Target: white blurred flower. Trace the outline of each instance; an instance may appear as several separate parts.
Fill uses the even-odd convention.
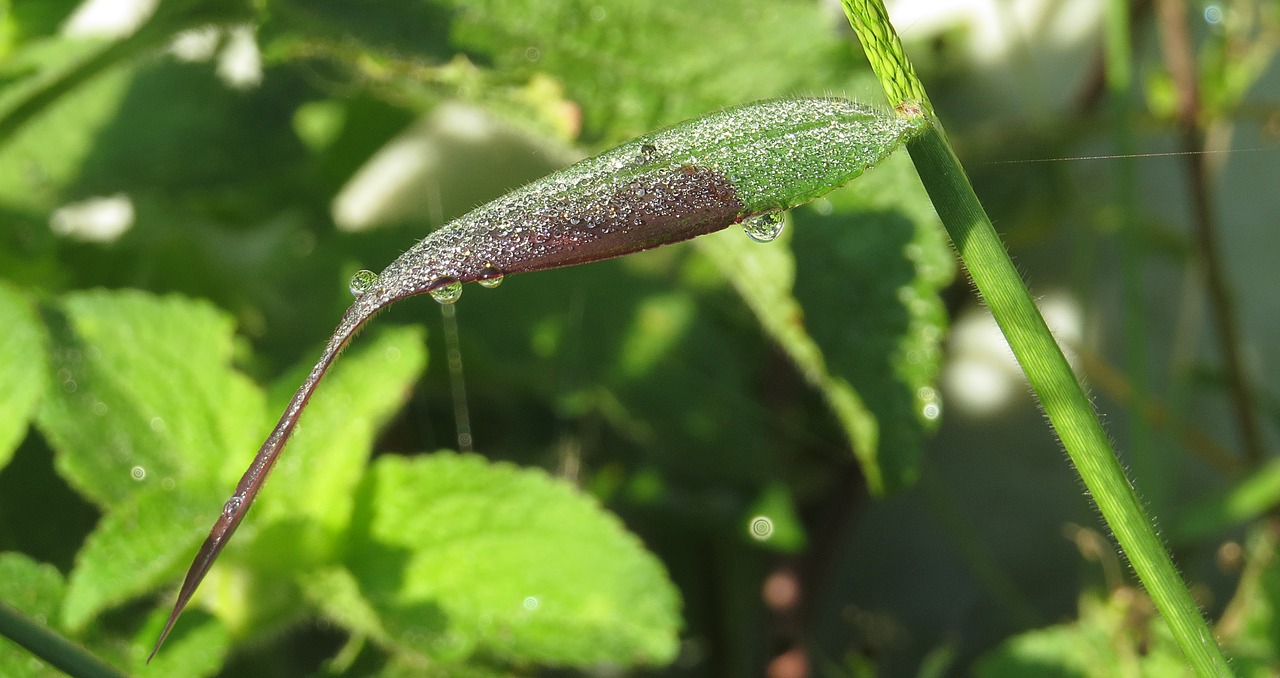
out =
[[[237,89],[247,89],[258,86],[263,79],[262,58],[254,34],[254,28],[250,25],[241,24],[228,29],[226,42],[218,58],[217,72],[226,84]]]
[[[64,36],[74,37],[122,38],[131,34],[151,17],[158,4],[158,0],[85,0],[71,14],[63,24],[61,31]]]
[[[179,32],[172,40],[168,50],[179,60],[190,62],[202,62],[210,60],[216,52],[221,35],[221,31],[217,27],[210,25]]]
[[[113,242],[131,228],[135,220],[135,210],[132,201],[126,194],[121,193],[107,197],[96,197],[65,205],[54,211],[50,218],[50,228],[55,234],[77,240],[104,243]]]
[[[944,369],[942,382],[947,394],[947,401],[972,416],[993,416],[1009,405],[1016,394],[1028,392],[1023,374],[998,326],[988,311],[976,308],[962,313],[953,324],[949,340],[951,357]],[[1073,347],[1083,338],[1083,318],[1079,303],[1064,293],[1048,294],[1038,302],[1041,313],[1073,366],[1075,362]]]
[[[217,57],[217,73],[224,83],[235,89],[248,89],[261,84],[263,74],[261,53],[256,42],[253,25],[241,24],[225,29],[213,25],[182,31],[174,37],[169,46],[169,52],[182,61],[205,62]]]

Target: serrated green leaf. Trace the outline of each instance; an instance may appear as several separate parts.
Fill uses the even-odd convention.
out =
[[[77,556],[76,566],[71,574],[62,612],[64,621],[68,628],[80,630],[98,613],[150,590],[189,558],[190,550],[210,521],[209,506],[216,506],[219,495],[208,484],[195,488],[171,489],[164,487],[152,487],[142,491],[105,514]]]
[[[58,610],[65,587],[61,574],[53,566],[37,562],[19,553],[0,553],[0,599],[37,622],[50,626],[57,626]],[[13,678],[29,678],[63,675],[57,671],[39,661],[24,649],[0,637],[0,675]]]
[[[506,72],[545,71],[565,81],[569,96],[583,107],[589,134],[613,141],[727,104],[802,91],[828,91],[839,83],[847,83],[850,44],[839,34],[837,16],[810,2],[764,4],[747,0],[730,0],[714,3],[673,3],[660,0],[576,0],[552,3],[529,0],[447,1],[458,13],[451,33],[454,44],[466,52],[484,54]]]
[[[262,395],[250,381],[230,368],[233,330],[230,319],[209,304],[176,297],[156,297],[145,293],[93,291],[66,296],[59,309],[65,314],[51,329],[50,389],[37,418],[40,429],[58,454],[55,467],[72,486],[104,509],[122,505],[143,490],[162,484],[186,489],[215,484],[228,450],[251,449],[263,423]]]
[[[658,561],[593,501],[539,471],[489,463],[477,456],[440,453],[410,460],[393,457],[379,458],[362,486],[347,562],[372,606],[378,610],[397,647],[449,663],[482,653],[509,661],[567,665],[665,663],[673,659],[677,648],[678,596]]]
[[[47,356],[42,325],[27,299],[14,288],[0,283],[0,327],[5,328],[0,334],[0,383],[5,385],[0,391],[0,469],[6,465],[25,434],[29,422],[44,391]]]
[[[821,392],[844,430],[874,492],[891,492],[908,486],[915,477],[924,434],[938,414],[935,381],[941,356],[939,346],[945,327],[945,315],[938,293],[954,272],[946,246],[930,214],[908,204],[928,201],[901,168],[906,165],[891,160],[819,204],[826,211],[839,203],[843,210],[826,217],[807,207],[791,212],[792,224],[780,239],[762,246],[734,229],[697,240],[699,250],[728,278],[774,341],[782,348],[810,384]],[[857,207],[877,207],[875,215],[851,213]]]
[[[206,303],[134,292],[93,292],[68,295],[52,315],[49,390],[38,416],[39,428],[56,452],[55,468],[71,485],[107,512],[77,558],[62,611],[68,628],[80,629],[101,610],[151,589],[186,556],[227,491],[220,474],[229,450],[250,449],[263,428],[263,396],[244,376],[230,369],[232,330],[230,320]]]
[[[858,180],[834,197],[832,204],[842,210],[826,217],[813,210],[799,210],[792,246],[798,263],[794,296],[806,310],[806,327],[828,361],[829,369],[855,387],[880,425],[876,458],[886,493],[900,490],[915,482],[926,436],[938,425],[942,404],[936,388],[948,318],[940,294],[954,276],[955,262],[934,212],[904,153]]]

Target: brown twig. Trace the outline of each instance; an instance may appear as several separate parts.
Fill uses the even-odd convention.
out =
[[[1225,376],[1231,392],[1244,455],[1248,464],[1256,465],[1264,458],[1264,452],[1252,390],[1246,377],[1240,346],[1239,321],[1234,301],[1221,264],[1220,246],[1214,217],[1213,200],[1204,151],[1204,134],[1200,122],[1201,107],[1196,69],[1186,18],[1186,8],[1183,0],[1161,0],[1158,4],[1158,18],[1165,64],[1173,79],[1178,98],[1176,114],[1180,135],[1181,150],[1191,152],[1184,157],[1191,196],[1194,227],[1205,283],[1214,312],[1215,326],[1224,362]]]

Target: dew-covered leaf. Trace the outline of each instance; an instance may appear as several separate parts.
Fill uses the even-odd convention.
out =
[[[25,434],[45,387],[46,355],[43,327],[28,300],[18,291],[11,286],[0,284],[0,327],[5,328],[0,334],[0,383],[5,385],[0,391],[0,470],[6,465]]]
[[[667,663],[675,657],[679,622],[679,597],[660,564],[616,519],[573,488],[538,471],[489,462],[477,456],[441,453],[414,459],[384,457],[375,462],[360,491],[347,562],[368,602],[377,610],[397,649],[453,663],[479,654],[507,661],[565,665]]]

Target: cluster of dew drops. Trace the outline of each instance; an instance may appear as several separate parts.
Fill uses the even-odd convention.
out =
[[[452,304],[460,298],[462,293],[462,282],[453,278],[444,278],[438,281],[440,284],[428,293],[440,304]],[[378,274],[366,269],[362,269],[353,274],[349,284],[349,290],[354,297],[359,298],[374,288],[378,280]],[[504,281],[504,273],[494,265],[487,265],[482,272],[482,277],[477,281],[483,288],[496,288]]]

